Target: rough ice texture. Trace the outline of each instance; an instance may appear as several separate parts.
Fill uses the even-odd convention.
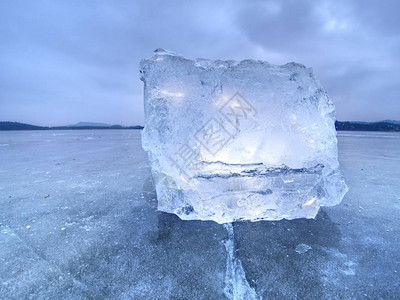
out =
[[[148,153],[157,194],[159,210],[176,214],[184,220],[201,219],[224,223],[240,220],[273,220],[315,217],[320,207],[337,205],[347,192],[347,187],[339,169],[336,133],[334,123],[335,119],[334,106],[311,69],[295,62],[279,66],[256,60],[230,61],[195,59],[194,61],[158,48],[151,58],[142,60],[140,66],[141,79],[144,83],[145,128],[142,133],[142,146]]]

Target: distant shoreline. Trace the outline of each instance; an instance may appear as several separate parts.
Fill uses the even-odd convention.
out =
[[[39,126],[28,124],[16,122],[0,122],[0,131],[10,131],[33,130],[99,130],[97,129],[105,130],[109,129],[114,130],[124,130],[131,129],[140,130],[144,127],[139,125],[131,126],[112,125],[106,126],[73,126],[75,125],[69,126]]]
[[[364,131],[387,132],[400,132],[400,122],[396,121],[391,121],[369,122],[361,122],[341,121],[337,121],[336,120],[335,125],[337,131]]]
[[[143,129],[144,127],[140,125],[130,126],[113,125],[99,126],[79,126],[75,125],[69,126],[39,126],[28,124],[16,122],[0,122],[0,131],[12,131],[35,130],[111,130],[126,130],[130,129],[139,130]],[[336,121],[335,126],[337,131],[366,131],[389,132],[400,132],[400,122],[398,121],[363,122],[343,121]]]

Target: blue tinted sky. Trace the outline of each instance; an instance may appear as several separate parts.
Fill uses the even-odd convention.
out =
[[[85,121],[101,122],[128,125],[143,124],[142,85],[138,75],[138,65],[141,58],[151,56],[154,49],[161,47],[192,58],[196,57],[228,59],[262,59],[278,65],[295,60],[313,68],[336,105],[338,120],[365,120],[400,119],[400,2],[388,0],[382,1],[341,1],[206,1],[103,1],[67,0],[37,1],[0,0],[0,120],[18,121],[43,125],[62,125]]]

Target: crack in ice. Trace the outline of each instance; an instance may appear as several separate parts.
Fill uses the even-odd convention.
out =
[[[225,242],[225,246],[227,253],[227,262],[225,278],[225,282],[224,293],[228,299],[233,300],[253,300],[262,299],[257,294],[254,289],[250,287],[249,283],[247,282],[246,275],[241,262],[238,258],[235,257],[234,240],[234,232],[232,223],[227,223],[223,225],[226,229],[228,234],[228,238]]]

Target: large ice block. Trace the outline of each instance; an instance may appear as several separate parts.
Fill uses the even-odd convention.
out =
[[[157,194],[159,210],[176,214],[184,220],[211,220],[221,223],[243,220],[273,220],[315,217],[320,207],[338,204],[347,192],[347,187],[339,169],[336,133],[334,123],[335,119],[334,106],[311,69],[295,62],[279,66],[256,60],[232,61],[197,59],[191,60],[158,48],[152,57],[141,61],[140,71],[144,86],[145,127],[142,133],[142,146],[148,153]]]

